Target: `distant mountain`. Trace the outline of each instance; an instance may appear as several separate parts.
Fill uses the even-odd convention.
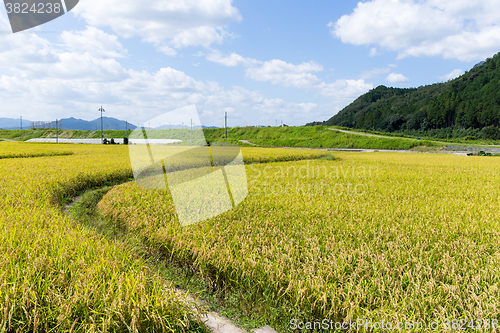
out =
[[[72,117],[68,118],[59,119],[62,129],[71,130],[91,130],[93,131],[101,129],[101,117],[91,121],[82,120]],[[121,120],[114,118],[107,117],[103,117],[103,130],[126,130],[126,121]],[[20,119],[4,118],[0,118],[0,129],[20,129]],[[23,119],[22,128],[25,129],[31,129],[31,121]],[[135,125],[128,123],[128,129],[133,130],[137,128]]]
[[[91,121],[86,121],[81,119],[77,119],[73,117],[70,118],[65,118],[60,120],[62,129],[71,130],[91,130],[93,131],[101,129],[101,117]],[[103,130],[125,130],[127,125],[125,121],[114,118],[108,117],[102,117],[103,126]],[[128,123],[128,129],[134,130],[136,127],[135,125]]]
[[[15,119],[11,118],[0,118],[0,128],[3,129],[20,129],[21,125],[21,121],[20,118]],[[23,119],[22,124],[23,129],[25,129],[30,128],[31,122],[32,121]]]
[[[100,117],[90,121],[69,117],[71,118],[64,118],[59,120],[62,129],[69,130],[88,130],[95,131],[101,129],[101,119]],[[103,117],[103,130],[125,130],[127,125],[125,121],[110,117]],[[20,129],[20,119],[6,118],[0,118],[0,129]],[[163,125],[154,129],[174,129],[191,128],[188,125]],[[24,129],[31,129],[31,121],[23,118],[22,127]],[[128,129],[133,130],[138,127],[128,122]],[[219,128],[215,126],[201,126],[201,128]],[[194,129],[200,129],[200,125],[192,127]]]
[[[60,119],[61,128],[63,129],[74,130],[97,130],[93,122],[80,119],[77,119],[72,117],[70,118]]]
[[[380,130],[385,131],[425,131],[479,129],[487,128],[491,132],[495,132],[500,140],[500,74],[500,52],[493,57],[480,62],[462,76],[448,82],[413,88],[404,89],[379,86],[361,96],[327,121],[311,123],[307,125],[343,126],[352,128]]]

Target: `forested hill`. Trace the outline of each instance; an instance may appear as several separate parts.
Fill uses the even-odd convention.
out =
[[[414,130],[427,131],[433,129],[451,128],[456,129],[477,129],[493,125],[498,127],[500,123],[500,52],[493,57],[479,63],[463,75],[451,81],[415,88],[403,89],[380,86],[361,96],[337,114],[325,122],[315,122],[307,125],[314,125],[341,126],[354,128],[390,131],[410,131]]]

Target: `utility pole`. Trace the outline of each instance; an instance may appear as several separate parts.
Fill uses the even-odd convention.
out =
[[[277,119],[275,119],[276,123],[276,128],[277,126]]]
[[[22,131],[22,115],[20,118],[20,127]]]
[[[281,127],[283,127],[283,120],[281,120]]]
[[[192,147],[193,132],[193,123],[191,118],[191,135],[190,144]]]
[[[128,139],[128,121],[126,121],[126,136]]]
[[[225,112],[225,139],[227,139],[227,112]]]
[[[56,143],[58,143],[58,119],[56,119]]]
[[[105,111],[102,107],[101,105],[101,108],[99,110],[101,113],[101,144],[103,144],[103,123],[102,112],[106,112]]]

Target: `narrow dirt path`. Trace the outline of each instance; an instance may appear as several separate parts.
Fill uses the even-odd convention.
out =
[[[206,314],[207,315],[202,315],[202,318],[206,318],[205,325],[211,332],[216,333],[246,333],[247,331],[235,325],[227,318],[215,312],[211,311]],[[257,333],[278,333],[268,325],[259,328],[256,328],[250,331],[252,332]],[[190,302],[195,302],[201,305],[206,305],[203,300],[195,300],[190,294],[187,298]],[[185,295],[185,291],[178,289],[177,288],[176,293],[180,295]]]
[[[213,333],[246,333],[247,331],[233,324],[231,320],[221,315],[216,312],[211,311],[201,316],[205,321],[205,326]],[[67,214],[69,209],[71,208],[84,197],[80,195],[73,198],[69,203],[65,204],[62,210],[63,214]],[[279,333],[267,325],[265,327],[252,329],[251,332],[258,333]],[[202,300],[198,299],[194,299],[190,294],[186,298],[189,302],[196,303],[202,306],[206,306],[206,303]],[[175,293],[183,298],[187,293],[186,291],[180,289],[176,289]],[[193,308],[195,311],[197,310]]]

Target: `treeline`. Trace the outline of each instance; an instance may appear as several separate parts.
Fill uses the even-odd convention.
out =
[[[315,125],[340,126],[353,128],[392,132],[417,133],[441,137],[472,136],[489,139],[500,139],[500,63],[500,52],[493,57],[479,63],[460,77],[447,82],[414,88],[405,89],[380,86],[361,96],[348,106],[327,121],[310,123],[306,125]]]

